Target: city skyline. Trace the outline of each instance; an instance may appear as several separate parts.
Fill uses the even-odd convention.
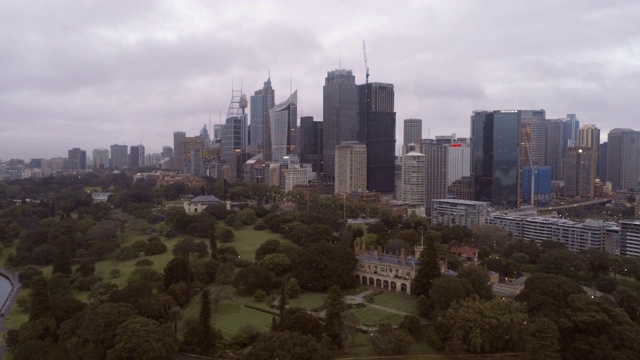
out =
[[[403,119],[422,118],[424,138],[454,133],[459,137],[470,137],[470,115],[474,110],[517,109],[545,109],[548,120],[575,113],[582,124],[595,124],[601,131],[601,142],[612,128],[631,128],[637,130],[637,94],[639,89],[640,4],[634,1],[562,3],[553,2],[515,3],[502,1],[474,2],[409,2],[399,6],[381,1],[348,4],[333,2],[301,4],[282,1],[233,3],[197,2],[161,2],[125,3],[102,1],[88,3],[62,2],[36,4],[13,1],[0,3],[0,104],[3,120],[0,127],[0,159],[66,156],[69,149],[78,147],[89,152],[115,144],[144,145],[147,153],[159,153],[164,145],[171,145],[173,132],[183,130],[190,136],[197,135],[203,124],[223,122],[232,86],[250,96],[270,75],[278,102],[284,101],[293,89],[298,89],[298,116],[313,116],[317,122],[322,120],[322,86],[327,72],[341,68],[353,70],[358,85],[366,82],[362,43],[365,39],[371,82],[393,83],[396,94],[396,155],[403,139]]]

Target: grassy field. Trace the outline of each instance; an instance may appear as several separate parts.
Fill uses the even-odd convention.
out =
[[[256,231],[250,226],[245,226],[242,230],[234,230],[235,239],[227,245],[235,247],[241,257],[241,258],[255,261],[255,252],[262,243],[269,239],[278,239],[281,243],[290,242],[283,238],[280,234],[274,233],[268,230]],[[220,246],[223,244],[217,244]]]
[[[289,307],[298,307],[310,310],[317,308],[323,305],[326,298],[326,294],[310,292],[302,292],[297,298],[293,299],[289,299]]]
[[[393,313],[369,307],[363,307],[361,308],[353,308],[346,311],[345,310],[345,314],[351,314],[355,315],[358,320],[360,325],[370,326],[374,326],[381,323],[388,322],[393,325],[398,325],[402,321],[403,315]]]
[[[386,291],[375,296],[373,303],[381,306],[415,315],[417,315],[417,311],[416,306],[417,302],[417,298],[413,296],[401,293],[393,292]]]
[[[273,316],[264,312],[245,307],[244,305],[250,305],[267,309],[264,303],[258,303],[251,297],[245,297],[232,294],[230,300],[223,301],[217,309],[212,309],[212,315],[214,326],[219,329],[225,336],[230,337],[237,333],[244,325],[252,325],[262,332],[266,331],[270,328]],[[184,313],[184,320],[179,327],[179,334],[181,334],[185,325],[189,319],[197,319],[201,307],[200,297],[196,296],[187,306]]]

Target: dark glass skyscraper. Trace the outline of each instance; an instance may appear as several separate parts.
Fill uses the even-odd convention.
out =
[[[335,176],[335,149],[342,141],[351,141],[356,140],[358,129],[358,87],[355,82],[355,77],[351,70],[337,69],[327,73],[323,90],[323,153],[324,173],[325,177],[328,181],[332,182]]]
[[[396,130],[396,114],[394,110],[394,84],[380,83],[370,83],[359,86],[359,107],[358,116],[359,120],[358,133],[358,141],[367,144],[367,190],[372,192],[391,193],[395,191],[395,152]]]
[[[323,142],[323,122],[317,121],[316,122],[312,116],[304,116],[300,118],[299,139],[300,163],[312,163],[312,171],[316,172],[320,177],[323,176],[322,160]]]
[[[471,119],[472,151],[471,149],[472,169],[474,180],[474,200],[490,202],[494,206],[504,208],[518,208],[520,181],[519,149],[521,129],[519,111],[511,110],[507,111],[477,111],[472,114]]]

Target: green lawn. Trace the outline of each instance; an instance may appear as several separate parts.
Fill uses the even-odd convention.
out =
[[[269,239],[278,239],[281,243],[290,242],[285,239],[279,234],[266,230],[259,231],[253,230],[252,226],[246,226],[241,230],[233,230],[235,237],[232,242],[227,244],[235,247],[242,259],[247,259],[251,261],[255,261],[255,252],[262,243]],[[220,242],[218,246],[222,245]]]
[[[386,291],[375,296],[373,303],[381,306],[415,315],[418,315],[416,307],[417,302],[417,298],[413,296],[401,293],[395,292]]]
[[[273,315],[263,312],[245,307],[244,305],[250,305],[265,308],[264,303],[258,303],[251,297],[245,297],[232,294],[232,299],[223,301],[217,309],[212,309],[212,319],[215,327],[221,330],[225,337],[230,337],[237,333],[244,325],[254,325],[259,331],[264,332],[270,329]],[[187,319],[197,319],[200,309],[200,296],[198,295],[189,303],[185,309],[184,318],[185,319],[179,327],[179,334],[182,334]]]
[[[361,308],[353,308],[346,311],[345,310],[345,314],[351,314],[355,315],[358,320],[360,325],[373,326],[381,323],[388,322],[393,325],[398,325],[402,320],[404,316],[402,315],[389,312],[369,307],[363,307]]]
[[[326,298],[326,294],[321,293],[309,292],[301,292],[297,298],[293,299],[289,299],[288,305],[291,307],[298,307],[303,308],[307,310],[311,310],[319,307],[323,305]]]

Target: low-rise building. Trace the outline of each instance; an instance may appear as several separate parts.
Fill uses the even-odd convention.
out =
[[[431,203],[431,210],[432,224],[442,224],[449,227],[456,226],[464,226],[473,229],[480,225],[485,224],[485,220],[489,215],[489,209],[490,203],[486,202],[475,201],[454,199],[434,199]]]
[[[211,195],[201,195],[183,203],[184,208],[187,213],[202,212],[207,206],[221,203],[222,201],[216,197]]]

